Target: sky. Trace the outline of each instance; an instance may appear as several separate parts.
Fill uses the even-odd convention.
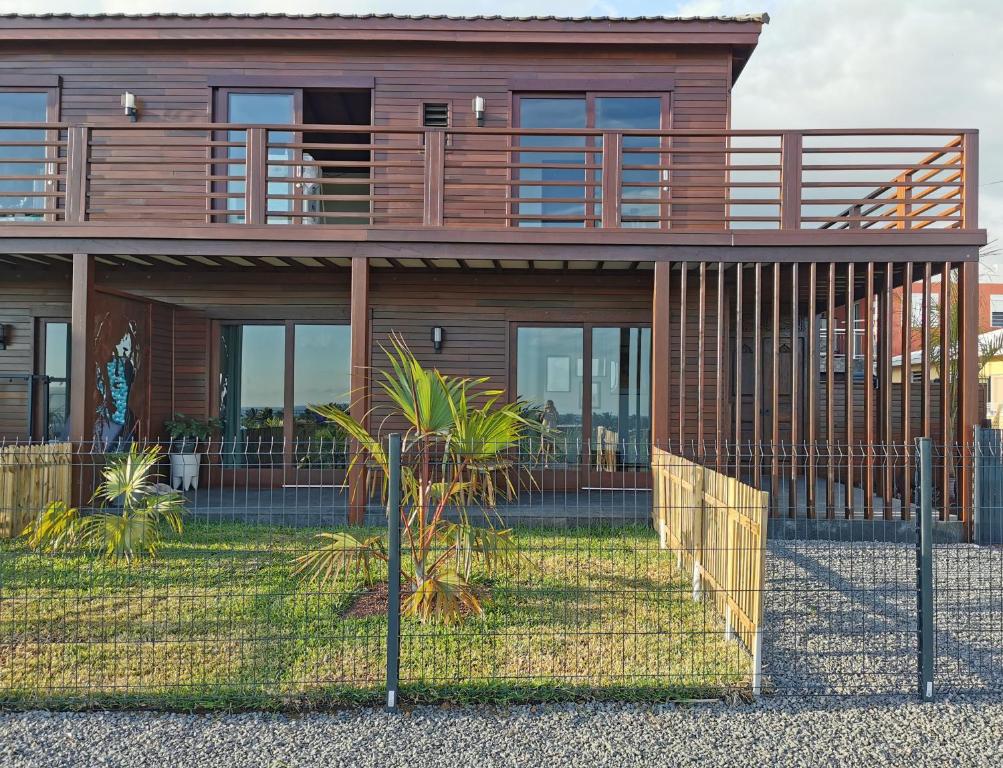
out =
[[[992,241],[1003,236],[1003,47],[998,36],[1003,26],[1003,0],[709,0],[547,0],[344,0],[340,2],[317,0],[47,0],[0,0],[0,10],[7,12],[288,12],[376,12],[527,15],[707,15],[767,12],[772,19],[733,94],[733,128],[976,128],[980,130],[980,221]],[[986,248],[987,273],[1003,281],[1003,239]]]

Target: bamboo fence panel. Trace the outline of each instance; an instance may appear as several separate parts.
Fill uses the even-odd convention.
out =
[[[53,501],[69,501],[72,488],[72,447],[70,443],[52,443],[39,445],[13,445],[0,447],[0,537],[9,539],[20,535],[30,520]]]
[[[654,523],[663,548],[675,551],[680,568],[693,572],[693,599],[707,599],[724,619],[726,638],[736,640],[749,652],[753,662],[752,680],[754,692],[758,693],[761,686],[763,603],[765,584],[765,554],[769,508],[769,494],[694,462],[657,448],[653,451]]]

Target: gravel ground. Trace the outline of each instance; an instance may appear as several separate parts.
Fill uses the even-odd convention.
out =
[[[927,705],[906,698],[824,699],[769,698],[757,704],[672,706],[572,705],[502,708],[423,707],[396,717],[368,709],[299,717],[260,714],[207,716],[106,713],[61,714],[33,712],[0,715],[0,764],[8,768],[71,768],[234,767],[291,768],[325,766],[379,767],[492,766],[746,766],[765,765],[802,766],[977,766],[998,764],[1000,735],[1003,731],[1003,699],[958,699]]]
[[[910,694],[916,690],[917,644],[916,550],[914,545],[862,542],[779,540],[770,542],[764,640],[764,669],[767,684],[779,692],[824,694]],[[938,692],[1003,692],[1003,549],[954,544],[934,547],[936,682]]]

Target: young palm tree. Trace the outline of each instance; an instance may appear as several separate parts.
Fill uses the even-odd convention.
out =
[[[484,512],[484,525],[471,523],[469,507],[492,508],[498,494],[510,498],[515,491],[509,472],[513,464],[510,455],[533,425],[522,416],[523,403],[501,403],[501,390],[478,390],[488,380],[451,377],[423,367],[400,338],[395,337],[386,353],[389,361],[379,386],[408,425],[402,441],[402,502],[400,511],[405,552],[404,572],[407,579],[403,612],[424,620],[458,621],[464,613],[483,614],[483,606],[471,582],[475,561],[489,573],[519,557],[512,531],[495,528],[488,510]],[[352,569],[368,572],[372,559],[387,560],[386,545],[382,537],[362,540],[348,533],[320,533],[323,546],[296,559],[295,573],[318,582],[345,576]],[[369,460],[389,475],[388,460],[379,435],[373,435],[346,411],[332,404],[310,408],[341,427],[360,448],[350,463]],[[446,519],[451,508],[457,513],[454,520]]]
[[[130,560],[143,552],[153,557],[165,533],[181,534],[184,497],[175,491],[163,492],[151,479],[152,470],[161,457],[159,445],[140,451],[133,445],[128,453],[110,462],[103,470],[103,479],[92,499],[101,505],[101,510],[85,516],[62,501],[51,503],[24,531],[29,546],[40,551],[52,552],[65,550],[81,545],[101,552],[109,558]],[[121,502],[121,510],[110,510],[108,505]]]

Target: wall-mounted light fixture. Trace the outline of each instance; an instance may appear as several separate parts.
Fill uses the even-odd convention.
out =
[[[485,101],[483,97],[479,96],[475,96],[472,101],[472,109],[474,113],[476,121],[476,125],[479,127],[484,127],[485,111]]]
[[[445,334],[443,327],[439,326],[434,326],[431,331],[431,338],[435,352],[440,352],[443,345]]]
[[[0,323],[0,350],[5,350],[7,346],[9,337],[9,326],[2,323]]]
[[[128,116],[131,122],[136,122],[138,115],[136,97],[133,93],[126,91],[121,95],[121,104],[124,110],[125,115]]]

